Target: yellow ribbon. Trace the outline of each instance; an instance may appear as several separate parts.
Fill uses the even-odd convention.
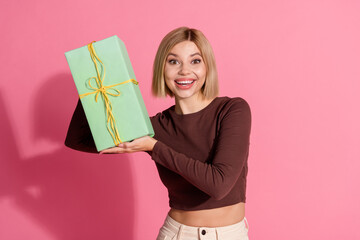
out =
[[[90,53],[91,58],[94,63],[97,73],[97,77],[90,78],[88,83],[90,87],[95,91],[79,95],[80,99],[84,97],[92,94],[96,94],[95,99],[96,103],[100,93],[103,98],[106,109],[107,121],[107,128],[113,139],[115,145],[122,143],[116,125],[115,118],[112,112],[112,106],[110,101],[108,95],[115,96],[115,97],[120,96],[120,91],[113,87],[131,82],[137,85],[139,84],[136,80],[132,79],[116,84],[108,86],[103,86],[103,82],[105,78],[105,67],[103,63],[97,55],[93,46],[94,41],[87,45]],[[94,78],[98,87],[93,87],[91,84],[91,80],[93,80]],[[99,70],[97,61],[99,62],[102,68],[102,77]],[[108,92],[110,90],[114,91],[115,93]]]

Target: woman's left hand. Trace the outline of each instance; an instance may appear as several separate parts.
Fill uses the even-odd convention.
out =
[[[157,140],[149,136],[146,136],[136,139],[131,142],[125,142],[120,144],[116,147],[106,149],[100,152],[100,154],[105,154],[124,153],[130,153],[142,151],[152,151],[154,146],[157,141]]]

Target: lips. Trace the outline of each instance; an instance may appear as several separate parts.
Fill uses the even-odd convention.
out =
[[[180,79],[176,79],[175,82],[176,86],[181,89],[187,89],[191,88],[196,80],[194,79],[187,79],[184,78]]]

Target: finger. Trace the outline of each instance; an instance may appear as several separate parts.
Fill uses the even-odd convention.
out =
[[[122,152],[121,148],[113,147],[115,148],[112,148],[106,149],[100,152],[100,154],[107,154],[116,153],[120,153]]]
[[[139,151],[133,148],[129,148],[113,147],[115,148],[106,149],[100,152],[100,154],[115,154],[128,153],[132,153],[137,151]]]

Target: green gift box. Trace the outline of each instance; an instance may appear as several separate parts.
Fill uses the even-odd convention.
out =
[[[154,136],[154,132],[133,70],[124,44],[117,36],[113,36],[67,52],[65,54],[68,63],[78,92],[98,151],[113,147],[122,142],[127,142],[146,135]]]

